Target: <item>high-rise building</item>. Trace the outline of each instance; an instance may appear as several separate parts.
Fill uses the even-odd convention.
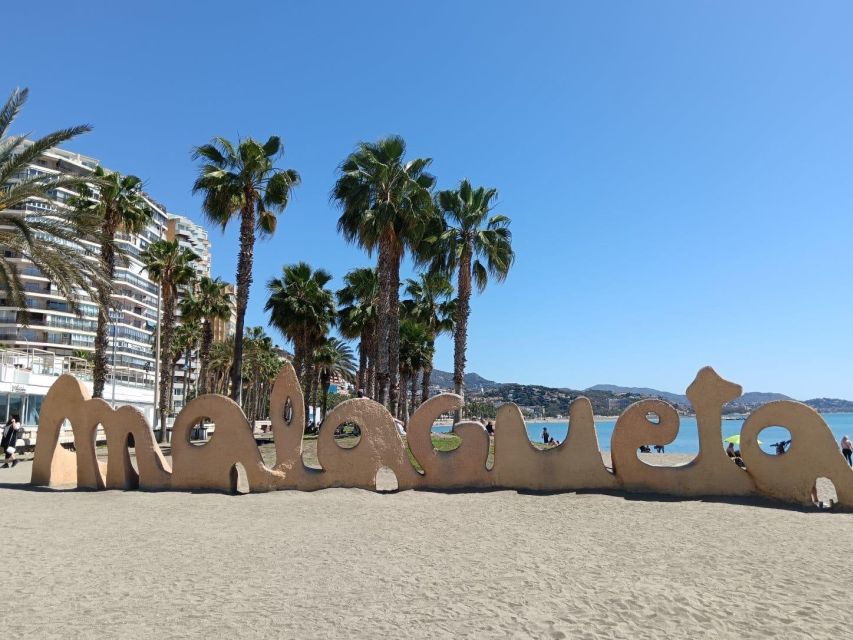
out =
[[[236,329],[236,286],[227,283],[226,290],[230,297],[230,309],[231,311],[229,319],[224,321],[219,319],[215,319],[212,326],[213,330],[213,342],[222,341],[235,335]]]
[[[184,217],[168,215],[167,208],[145,193],[144,198],[151,211],[151,221],[139,235],[117,234],[116,242],[127,256],[116,265],[112,303],[119,312],[109,327],[109,371],[104,397],[110,401],[115,379],[116,399],[143,409],[150,419],[153,414],[155,365],[154,352],[159,303],[159,286],[149,279],[140,256],[151,242],[168,237],[170,226],[181,243],[191,248],[200,256],[199,269],[207,275],[210,267],[210,246],[205,231]],[[17,265],[26,294],[26,304],[30,318],[26,326],[20,313],[0,290],[0,348],[25,355],[14,360],[18,369],[22,369],[21,363],[50,360],[50,371],[74,370],[77,376],[86,379],[85,361],[93,352],[99,305],[81,290],[77,292],[82,315],[75,315],[58,289],[26,257],[1,247],[8,259]],[[90,175],[99,162],[95,159],[54,147],[43,153],[16,179],[24,179],[43,174]],[[29,403],[40,405],[41,385],[29,391],[24,383],[8,389],[0,379],[0,420],[5,421],[11,403],[20,408],[21,415],[38,416],[27,408]],[[66,206],[66,201],[77,193],[60,188],[54,192],[51,200],[31,199],[15,211],[45,214]],[[97,245],[90,245],[97,254]]]
[[[166,228],[166,239],[171,240],[177,239],[181,247],[192,250],[199,258],[194,264],[198,277],[211,275],[211,245],[206,230],[201,226],[182,216],[170,214]]]

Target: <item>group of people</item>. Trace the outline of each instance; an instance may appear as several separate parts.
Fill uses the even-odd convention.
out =
[[[648,445],[641,445],[638,449],[640,453],[652,453],[652,448]],[[655,453],[665,453],[665,445],[654,445]]]
[[[16,444],[22,430],[20,423],[20,419],[18,415],[12,415],[4,426],[0,440],[0,446],[4,454],[4,463],[0,468],[8,468],[16,466],[18,462],[16,455]]]

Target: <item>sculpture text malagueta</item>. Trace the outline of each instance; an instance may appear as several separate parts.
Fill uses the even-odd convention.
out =
[[[304,466],[302,459],[304,412],[303,396],[293,367],[285,364],[277,378],[269,401],[277,462],[272,468],[265,466],[250,426],[240,407],[225,396],[207,395],[191,400],[178,416],[173,428],[171,463],[164,457],[142,413],[131,407],[112,408],[102,399],[91,399],[86,388],[74,376],[62,375],[49,390],[42,407],[31,480],[34,485],[50,486],[71,485],[92,489],[201,490],[235,491],[238,464],[243,466],[251,492],[291,489],[309,491],[332,487],[374,489],[378,470],[386,467],[395,473],[399,489],[465,490],[510,489],[537,491],[603,490],[662,494],[685,497],[758,496],[802,506],[812,505],[812,489],[818,476],[830,479],[836,488],[839,510],[853,510],[853,476],[822,417],[807,405],[791,401],[770,402],[751,413],[742,428],[740,446],[746,470],[735,465],[722,448],[722,406],[741,395],[741,387],[718,376],[709,366],[701,369],[686,392],[696,414],[701,449],[690,463],[674,467],[651,466],[636,455],[640,444],[670,444],[679,432],[679,417],[674,408],[662,400],[645,399],[627,408],[617,420],[611,440],[612,469],[606,468],[601,457],[590,402],[581,396],[571,403],[568,437],[560,445],[539,451],[529,441],[521,411],[512,403],[499,408],[495,424],[493,467],[487,468],[490,439],[480,422],[458,422],[452,430],[462,439],[459,448],[444,453],[433,448],[430,427],[439,416],[462,406],[460,396],[443,393],[424,402],[411,417],[404,443],[388,410],[370,399],[350,399],[338,405],[326,417],[318,435],[317,454],[321,470]],[[788,428],[792,441],[788,452],[780,456],[768,455],[758,447],[758,433],[769,425]],[[362,434],[357,446],[347,449],[337,446],[333,432],[343,423],[356,423]],[[208,443],[190,443],[191,427],[202,418],[213,420],[216,428]],[[72,424],[75,452],[66,451],[59,443],[60,427],[66,419]],[[101,424],[107,439],[107,463],[97,460],[94,434]],[[127,446],[132,435],[137,464],[134,469]],[[423,470],[419,472],[410,461],[407,448]]]

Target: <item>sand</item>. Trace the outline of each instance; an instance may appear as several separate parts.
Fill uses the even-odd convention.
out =
[[[403,637],[682,638],[846,637],[850,630],[853,586],[853,515],[799,511],[754,505],[583,494],[525,495],[510,491],[460,494],[417,492],[381,494],[345,489],[232,496],[214,494],[62,491],[29,488],[30,462],[0,472],[0,498],[6,515],[0,528],[8,561],[0,619],[5,637],[69,638],[324,637],[349,638]]]

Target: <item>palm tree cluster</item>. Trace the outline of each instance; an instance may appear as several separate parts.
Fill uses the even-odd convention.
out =
[[[454,337],[454,391],[464,396],[464,375],[472,283],[482,293],[490,277],[500,282],[505,279],[514,260],[508,217],[492,214],[497,198],[497,190],[474,186],[462,179],[457,189],[434,192],[436,178],[427,172],[432,160],[426,157],[405,161],[406,143],[397,135],[371,143],[361,142],[342,164],[331,196],[341,209],[337,227],[345,239],[377,255],[377,289],[374,297],[365,285],[371,315],[375,326],[364,325],[366,334],[357,336],[357,326],[349,323],[350,317],[357,318],[357,310],[348,307],[344,335],[360,339],[360,362],[373,362],[374,369],[366,378],[372,394],[398,417],[407,417],[405,383],[412,380],[414,367],[427,373],[421,398],[427,397],[432,358],[429,351],[412,356],[413,345],[429,345],[439,333],[452,329]],[[409,310],[399,300],[401,263],[407,252],[416,265],[426,269],[426,275],[407,289],[412,297],[435,309],[435,292],[444,305],[441,317],[412,303]],[[457,276],[456,299],[450,303],[448,288],[418,290],[430,278],[449,278]],[[341,302],[349,307],[361,299],[348,290]],[[432,300],[424,303],[423,295]],[[428,284],[435,288],[437,280]]]
[[[379,284],[378,269],[368,268],[353,269],[344,276],[344,286],[334,294],[327,286],[333,277],[323,269],[314,269],[307,263],[301,262],[283,267],[281,278],[271,278],[267,284],[269,295],[265,309],[269,313],[270,321],[294,346],[293,364],[303,385],[307,421],[312,407],[322,407],[325,416],[328,391],[333,378],[355,383],[358,391],[372,397],[379,387],[377,375],[379,342],[377,337]],[[446,273],[422,273],[418,280],[409,279],[406,283],[407,298],[401,302],[402,319],[399,326],[400,338],[397,358],[398,374],[402,384],[398,405],[400,418],[404,420],[428,395],[436,337],[452,330],[455,302],[451,300],[453,288]],[[352,350],[342,339],[329,336],[333,327],[345,338],[358,340],[358,363],[357,368]],[[317,393],[323,394],[318,405]]]
[[[182,301],[182,319],[187,322],[194,322],[200,324],[199,370],[198,379],[198,394],[206,394],[212,387],[212,383],[210,371],[210,358],[213,341],[213,325],[215,321],[229,321],[231,313],[231,296],[228,290],[228,285],[219,278],[212,278],[208,276],[201,276]]]
[[[310,407],[316,406],[316,394],[319,389],[323,395],[324,415],[329,384],[333,376],[337,376],[349,382],[354,379],[354,366],[351,349],[343,342],[330,336],[330,331],[337,322],[337,312],[334,293],[326,287],[333,277],[323,269],[314,269],[304,261],[283,267],[281,277],[270,279],[267,284],[269,295],[265,308],[270,316],[270,324],[278,329],[294,346],[293,365],[304,388],[305,414],[309,420]],[[315,422],[319,424],[319,417],[315,415]]]
[[[406,159],[406,144],[400,136],[390,136],[374,142],[362,142],[342,163],[330,197],[342,211],[336,225],[344,238],[376,256],[376,267],[352,269],[337,292],[328,289],[332,276],[303,262],[285,266],[280,276],[267,281],[269,323],[294,345],[293,363],[304,386],[306,405],[317,406],[317,393],[322,394],[323,415],[331,380],[354,380],[358,390],[384,404],[403,421],[428,396],[436,338],[445,332],[454,334],[454,390],[463,395],[470,302],[474,286],[482,293],[489,279],[505,280],[514,259],[508,217],[493,214],[498,192],[462,180],[456,189],[437,191],[430,158]],[[192,191],[203,195],[202,209],[207,219],[223,228],[239,219],[240,243],[236,274],[236,332],[232,339],[213,342],[213,322],[229,319],[231,304],[225,282],[207,277],[196,278],[194,263],[199,257],[172,239],[150,242],[140,256],[151,279],[161,286],[162,300],[158,412],[162,425],[171,406],[175,368],[182,358],[188,374],[197,355],[199,372],[194,389],[185,375],[184,402],[194,393],[229,393],[253,420],[268,413],[268,394],[282,357],[262,329],[243,326],[250,293],[256,238],[272,235],[301,177],[295,170],[276,166],[284,151],[280,137],[272,136],[262,143],[249,137],[234,144],[221,136],[193,150],[193,158],[201,164]],[[87,125],[61,130],[32,142],[4,135],[28,96],[26,90],[13,92],[0,114],[0,242],[31,261],[60,288],[76,310],[75,289],[84,289],[99,305],[94,362],[94,396],[101,397],[107,374],[107,349],[113,279],[118,262],[124,258],[119,238],[142,232],[152,216],[139,177],[109,172],[98,166],[89,176],[30,175],[26,168],[45,151],[91,129]],[[9,252],[0,258],[0,285],[25,317],[23,286]],[[46,213],[28,213],[27,202],[50,199],[57,189],[73,189],[78,195]],[[420,271],[417,277],[401,284],[400,272],[407,256]],[[334,328],[346,340],[358,340],[358,364],[346,342],[330,334]]]
[[[234,336],[229,336],[221,340],[212,343],[207,361],[207,371],[204,384],[207,392],[222,395],[228,395],[230,383],[230,374],[233,363],[234,343]]]
[[[18,316],[25,324],[28,318],[23,285],[15,258],[26,258],[59,289],[75,313],[81,312],[75,289],[80,289],[96,300],[99,292],[110,284],[110,278],[105,265],[91,249],[87,241],[97,244],[101,242],[101,226],[97,218],[72,206],[32,207],[28,205],[50,203],[59,189],[75,191],[85,187],[87,178],[60,173],[40,172],[30,173],[29,166],[48,150],[91,130],[88,124],[59,130],[32,141],[8,135],[8,130],[27,101],[29,91],[15,89],[0,111],[0,243],[4,248],[0,261],[0,285],[11,305],[19,308]]]
[[[260,327],[248,327],[244,336],[244,350],[242,379],[244,384],[242,407],[251,425],[256,420],[269,417],[269,402],[273,383],[282,366],[282,356],[277,352],[270,336]]]

